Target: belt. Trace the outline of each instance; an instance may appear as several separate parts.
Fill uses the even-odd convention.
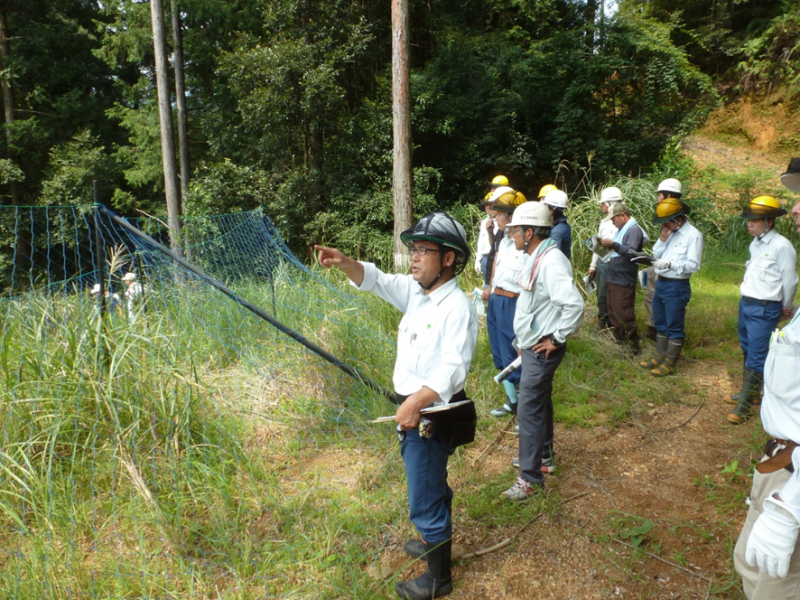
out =
[[[790,440],[776,439],[772,439],[767,442],[763,453],[769,457],[771,457],[755,466],[758,473],[767,474],[775,472],[781,469],[786,469],[793,473],[794,469],[792,462],[792,454],[798,444]]]
[[[492,293],[496,294],[500,296],[511,298],[516,298],[521,294],[517,293],[513,293],[496,287]]]
[[[687,279],[677,278],[673,278],[667,277],[663,275],[657,275],[658,279],[658,280],[669,281],[687,281]]]
[[[747,296],[742,296],[741,299],[747,303],[758,304],[756,305],[766,306],[773,303],[777,303],[780,301],[775,301],[765,300],[754,298]]]

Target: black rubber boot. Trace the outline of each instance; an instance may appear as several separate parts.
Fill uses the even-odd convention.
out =
[[[661,364],[650,371],[651,375],[658,377],[669,375],[677,372],[677,363],[681,353],[685,338],[670,338],[668,341],[667,352]]]
[[[726,417],[728,421],[735,424],[740,424],[744,422],[751,413],[753,402],[759,395],[763,378],[763,374],[745,369],[742,390],[739,395],[739,400],[735,410]]]
[[[395,587],[398,597],[409,600],[427,600],[446,595],[452,592],[451,567],[451,539],[439,545],[431,548],[425,556],[427,564],[427,572],[413,580],[395,583]]]
[[[649,359],[640,361],[639,364],[642,368],[653,369],[661,365],[666,355],[669,339],[666,335],[658,333],[656,340],[656,358]]]
[[[404,544],[403,549],[404,551],[409,557],[417,559],[427,554],[430,548],[427,545],[423,540],[409,540]]]
[[[741,390],[740,392],[729,394],[725,400],[731,404],[738,404],[739,398],[740,398]],[[746,376],[747,371],[746,364],[743,364],[743,372]],[[743,362],[746,363],[746,357],[743,357]]]

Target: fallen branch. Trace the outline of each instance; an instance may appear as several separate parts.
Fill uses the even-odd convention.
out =
[[[580,527],[575,533],[570,540],[568,547],[568,549],[567,556],[571,555],[572,545],[575,539],[578,535],[583,529],[591,520],[592,519],[587,519],[587,521],[582,525]]]
[[[473,467],[480,461],[489,450],[494,447],[503,436],[511,431],[511,429],[502,429],[495,437],[481,452],[472,462]],[[511,419],[510,424],[514,424],[514,419]]]
[[[611,538],[616,542],[631,549],[641,551],[650,557],[660,561],[679,570],[710,583],[713,583],[710,578],[706,577],[676,563],[669,561],[643,549],[632,545],[615,538]]]
[[[508,546],[513,543],[524,530],[543,515],[543,512],[539,512],[530,519],[516,531],[513,535],[490,547],[478,550],[474,552],[465,554],[459,560],[464,560],[473,558],[499,550]],[[593,492],[585,492],[571,497],[559,502],[557,506],[561,506],[578,498],[591,494]]]
[[[658,433],[662,433],[674,430],[683,427],[689,423],[699,412],[705,404],[705,399],[703,399],[698,406],[694,413],[683,423],[679,425],[670,428],[659,430],[651,431],[655,434]]]

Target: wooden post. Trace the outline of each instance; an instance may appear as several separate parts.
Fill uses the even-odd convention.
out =
[[[164,13],[162,0],[150,0],[152,24],[159,111],[161,144],[170,239],[170,243],[173,250],[180,254],[180,225],[181,207],[180,194],[177,179],[177,171],[173,135],[172,110],[170,99],[170,90],[167,63],[167,51],[165,34]]]
[[[409,29],[409,0],[392,0],[392,73],[393,95],[393,199],[394,221],[394,267],[397,271],[406,269],[409,262],[408,256],[400,239],[400,233],[412,225],[413,206],[412,191],[412,177],[410,115],[410,73],[409,56],[410,52]]]

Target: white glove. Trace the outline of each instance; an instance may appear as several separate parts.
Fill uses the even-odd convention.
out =
[[[476,262],[474,265],[474,268],[477,274],[481,274],[482,272],[481,266],[480,262]]]
[[[652,266],[656,269],[663,270],[669,269],[671,265],[672,264],[668,261],[660,260],[661,259],[657,259],[652,262]]]
[[[746,546],[746,561],[751,566],[757,566],[760,571],[767,572],[770,576],[783,578],[787,576],[789,562],[797,540],[800,525],[790,510],[786,508],[784,502],[775,498],[777,492],[773,492],[763,503],[763,510],[753,527]]]

